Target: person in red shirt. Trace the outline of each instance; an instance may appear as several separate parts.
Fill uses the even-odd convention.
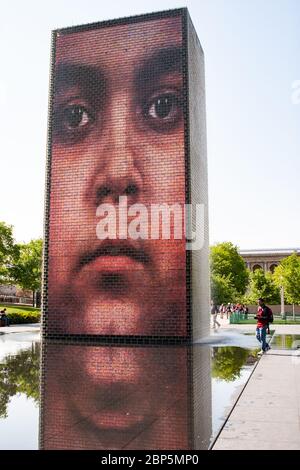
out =
[[[258,301],[259,306],[258,309],[257,314],[258,315],[253,318],[257,319],[256,336],[262,347],[261,352],[262,353],[263,353],[270,349],[270,347],[267,342],[266,339],[267,329],[269,325],[269,318],[268,309],[264,302],[264,298],[259,298]]]

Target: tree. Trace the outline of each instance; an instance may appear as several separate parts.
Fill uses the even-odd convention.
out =
[[[212,371],[212,377],[227,381],[228,382],[233,381],[240,377],[242,367],[244,366],[247,361],[250,352],[246,349],[238,347],[219,347],[213,348]]]
[[[211,295],[213,300],[215,304],[220,305],[223,303],[229,303],[234,301],[237,295],[237,294],[232,284],[231,278],[217,274],[211,274]]]
[[[31,349],[21,351],[13,355],[9,355],[3,358],[0,365],[0,418],[4,418],[7,417],[7,406],[11,398],[18,393],[24,393],[28,398],[32,398],[37,404],[39,399],[39,370],[40,348],[39,343],[33,343]]]
[[[15,258],[13,266],[9,269],[10,277],[19,285],[24,289],[29,289],[33,291],[33,302],[34,304],[35,292],[41,289],[42,254],[42,248],[43,244],[42,239],[35,239],[37,240],[32,240],[27,244],[18,244],[18,252]]]
[[[276,304],[280,303],[280,291],[276,284],[275,284],[273,275],[269,272],[265,273],[262,269],[258,269],[250,274],[250,282],[249,291],[246,296],[246,302],[256,304],[258,299],[258,298],[262,297],[267,303],[272,304]]]
[[[13,227],[5,223],[0,221],[0,283],[5,283],[9,282],[9,277],[8,268],[12,263],[17,251],[17,248],[15,244],[12,231]]]
[[[232,287],[238,295],[244,295],[248,284],[249,277],[249,273],[244,261],[238,252],[238,248],[230,242],[224,242],[212,246],[210,250],[210,259],[212,276],[219,276],[230,281]]]
[[[293,304],[293,314],[294,312],[294,304],[300,304],[300,260],[299,256],[295,252],[293,254],[283,259],[278,266],[274,269],[274,277],[277,287],[284,287],[284,294],[286,299],[288,303]]]

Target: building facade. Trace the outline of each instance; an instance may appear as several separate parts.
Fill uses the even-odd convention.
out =
[[[300,254],[300,248],[294,248],[286,249],[281,248],[277,249],[260,249],[240,250],[240,254],[243,258],[247,266],[250,271],[254,271],[257,269],[262,269],[266,272],[274,272],[274,269],[277,267],[281,260],[295,253]]]

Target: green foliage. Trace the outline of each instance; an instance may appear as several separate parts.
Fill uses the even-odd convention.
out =
[[[29,306],[20,305],[16,304],[5,303],[1,303],[0,305],[0,309],[6,308],[8,313],[15,312],[20,312],[18,313],[27,312],[40,312],[40,309],[35,307]]]
[[[231,277],[228,277],[217,274],[211,274],[211,295],[213,300],[215,304],[220,305],[223,303],[227,303],[235,301],[237,294],[232,284]]]
[[[41,318],[40,312],[32,313],[34,312],[26,312],[22,313],[14,312],[8,315],[10,322],[10,324],[19,324],[36,323],[40,322],[40,316]]]
[[[246,363],[249,356],[249,350],[243,348],[235,347],[217,347],[213,349],[212,370],[212,377],[227,381],[232,381],[240,377],[241,370],[245,363]]]
[[[8,267],[12,264],[13,260],[17,253],[17,248],[13,239],[12,226],[0,221],[0,283],[5,283],[9,282],[9,276]]]
[[[33,291],[40,290],[41,286],[42,257],[42,248],[43,244],[42,239],[35,239],[37,240],[32,240],[27,244],[18,244],[18,252],[14,261],[14,265],[10,269],[10,278],[24,289],[29,289]]]
[[[29,289],[33,291],[40,290],[41,286],[42,254],[42,247],[43,243],[41,239],[33,240],[26,244],[15,244],[13,237],[13,230],[12,226],[8,225],[4,222],[0,222],[0,283],[15,283],[25,289]]]
[[[212,295],[219,299],[218,303],[232,302],[238,297],[244,295],[248,284],[249,274],[244,261],[238,252],[238,248],[230,242],[222,242],[211,247],[210,252],[211,277],[212,291]]]
[[[262,269],[258,269],[251,273],[250,274],[250,280],[249,291],[245,298],[245,302],[252,304],[257,304],[258,298],[262,297],[266,303],[273,304],[280,304],[280,291],[276,284],[275,284],[273,275],[269,272],[265,273]]]
[[[40,322],[40,309],[28,307],[18,306],[9,306],[6,304],[4,305],[0,305],[1,310],[5,307],[7,310],[6,314],[7,312],[10,322],[10,324],[16,324],[35,323]]]
[[[22,350],[16,354],[6,356],[2,361],[0,365],[0,418],[4,418],[7,417],[7,407],[12,397],[18,393],[24,393],[28,398],[32,398],[37,404],[39,399],[39,370],[40,348],[39,343],[32,343],[31,349],[27,350]]]
[[[283,286],[284,290],[284,296],[288,303],[293,304],[300,304],[300,257],[295,253],[283,259],[279,265],[275,269],[274,274],[274,278],[275,282],[278,287]]]

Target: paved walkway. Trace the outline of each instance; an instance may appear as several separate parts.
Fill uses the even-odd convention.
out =
[[[300,350],[276,350],[272,348],[268,353],[262,356],[219,436],[214,445],[212,450],[253,450],[257,449],[264,450],[300,450]],[[300,325],[271,325],[275,330],[276,334],[291,334],[300,335]],[[246,329],[253,330],[256,325],[228,325],[228,328]],[[224,324],[221,328],[227,328]]]
[[[221,326],[218,330],[220,332],[224,329],[233,329],[245,331],[250,331],[254,332],[256,328],[256,324],[229,324],[229,321],[226,319],[222,319],[218,318],[218,322],[222,325]],[[276,334],[291,334],[300,335],[300,323],[296,325],[280,324],[279,325],[273,324],[270,325],[271,330],[275,330]]]
[[[28,332],[39,331],[40,329],[40,323],[36,323],[32,324],[22,324],[12,325],[8,327],[0,327],[0,334],[11,333],[21,333]]]

